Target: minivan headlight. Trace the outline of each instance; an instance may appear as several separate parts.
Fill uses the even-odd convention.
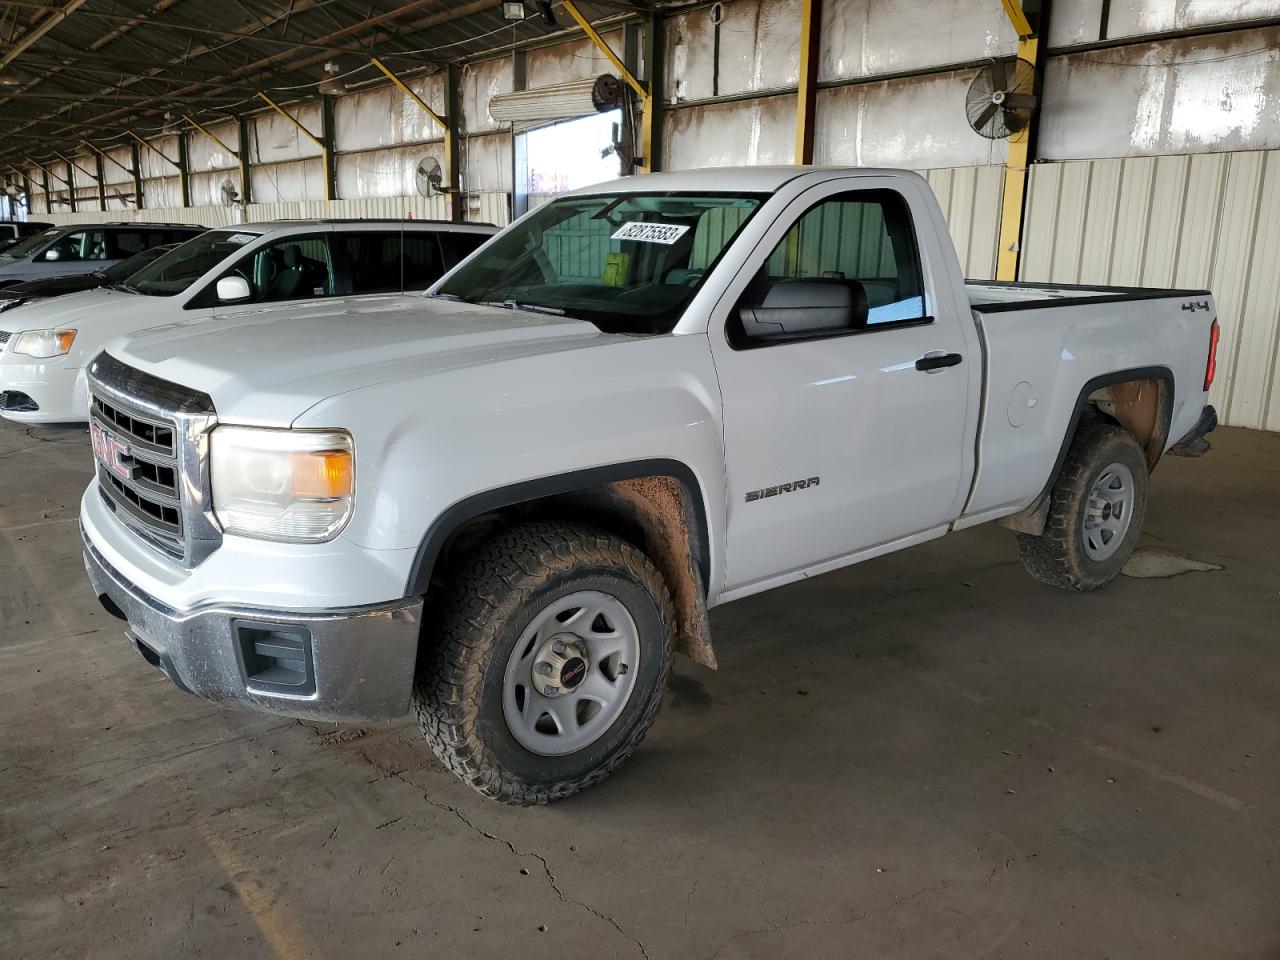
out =
[[[210,435],[210,480],[214,513],[225,532],[263,539],[291,542],[322,542],[334,538],[351,516],[354,490],[354,450],[351,435],[341,430],[309,431],[220,425]]]
[[[11,348],[12,353],[40,359],[46,359],[67,354],[71,348],[77,333],[75,329],[46,329],[24,331],[17,335]]]

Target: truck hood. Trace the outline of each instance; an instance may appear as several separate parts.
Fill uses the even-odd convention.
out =
[[[87,329],[110,318],[126,317],[135,310],[142,298],[138,295],[107,289],[90,289],[52,299],[46,294],[34,302],[22,302],[23,309],[4,312],[4,329],[14,332],[35,329],[66,328]]]
[[[258,309],[228,316],[194,319],[155,328],[109,345],[107,351],[119,360],[158,377],[209,394],[221,420],[254,425],[287,426],[314,404],[345,392],[393,380],[459,367],[563,350],[621,338],[604,334],[591,324],[567,318],[412,296],[343,299]]]

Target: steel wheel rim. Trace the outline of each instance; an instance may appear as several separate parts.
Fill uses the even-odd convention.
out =
[[[1096,477],[1087,496],[1082,524],[1083,543],[1086,556],[1095,561],[1105,561],[1117,552],[1130,528],[1135,501],[1135,482],[1131,470],[1123,463],[1115,462],[1105,467]]]
[[[536,614],[509,654],[503,682],[503,712],[508,728],[516,740],[529,751],[545,756],[561,756],[580,751],[604,735],[622,713],[634,690],[640,650],[638,629],[629,611],[617,597],[598,591],[582,591],[557,599]],[[569,681],[574,659],[582,659],[586,665],[583,677],[570,688],[559,683]],[[535,672],[540,665],[552,665],[551,675]],[[559,692],[549,697],[541,691],[549,685]],[[565,649],[559,653],[553,651],[558,641]]]

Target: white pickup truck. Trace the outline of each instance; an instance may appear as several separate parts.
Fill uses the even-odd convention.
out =
[[[416,713],[434,750],[457,775],[486,796],[523,805],[558,799],[603,779],[633,751],[655,718],[674,650],[714,667],[708,608],[995,519],[1015,528],[1024,565],[1037,580],[1078,591],[1100,587],[1119,573],[1141,530],[1149,473],[1165,452],[1202,453],[1216,417],[1206,402],[1218,333],[1208,292],[964,283],[938,204],[920,176],[882,169],[750,168],[649,175],[582,190],[542,206],[503,231],[423,295],[341,298],[221,320],[180,322],[113,344],[90,365],[89,381],[96,476],[82,499],[81,522],[90,582],[142,655],[190,693],[302,718],[356,722]]]

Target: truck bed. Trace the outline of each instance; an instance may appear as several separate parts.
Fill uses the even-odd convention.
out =
[[[1208,297],[1210,291],[1067,284],[1050,284],[977,280],[966,280],[965,285],[971,306],[976,310],[986,313],[1026,309],[1038,309],[1055,306],[1116,303],[1135,300]]]
[[[1214,312],[1213,297],[1206,291],[988,282],[966,282],[966,289],[985,355],[977,476],[960,527],[1026,507],[1052,476],[1083,399],[1106,384],[1117,379],[1166,382],[1171,403],[1166,445],[1177,441],[1197,421],[1206,401],[1202,386]]]

